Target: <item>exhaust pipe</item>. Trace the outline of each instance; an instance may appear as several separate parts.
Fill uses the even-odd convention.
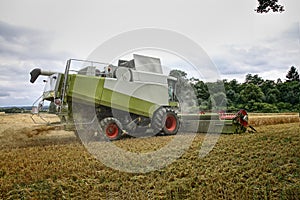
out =
[[[44,71],[39,68],[37,68],[33,69],[30,73],[31,76],[30,81],[32,83],[34,83],[39,76],[42,75],[47,76],[51,76],[51,75],[56,73],[57,72],[48,71]]]

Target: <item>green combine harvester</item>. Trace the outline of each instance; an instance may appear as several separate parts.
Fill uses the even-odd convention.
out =
[[[32,111],[34,114],[38,114],[45,100],[50,102],[50,108],[55,108],[55,111],[63,124],[83,124],[87,125],[93,121],[97,120],[100,125],[101,133],[109,140],[118,140],[122,135],[133,133],[143,128],[144,132],[150,131],[153,135],[176,135],[179,129],[188,131],[188,127],[194,126],[195,122],[199,132],[208,132],[208,127],[212,124],[216,127],[215,131],[227,133],[240,133],[245,132],[248,125],[248,114],[243,109],[235,115],[221,114],[200,114],[193,115],[185,114],[181,114],[180,103],[177,98],[176,93],[177,78],[163,74],[161,63],[159,58],[148,57],[134,54],[134,59],[129,61],[123,60],[119,60],[117,66],[105,63],[74,59],[68,60],[65,69],[64,73],[45,71],[38,68],[34,69],[30,72],[31,77],[30,82],[33,84],[40,75],[48,76],[43,94],[34,104]],[[217,127],[223,127],[219,131]],[[224,127],[219,125],[224,123]],[[39,102],[37,106],[35,104]]]

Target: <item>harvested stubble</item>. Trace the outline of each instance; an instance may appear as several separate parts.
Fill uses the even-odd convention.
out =
[[[9,144],[0,150],[0,199],[300,199],[300,122],[294,123],[264,126],[259,126],[255,134],[243,134],[221,135],[217,143],[209,154],[203,158],[199,158],[199,150],[206,135],[198,134],[189,149],[176,161],[163,169],[143,174],[133,174],[111,169],[107,167],[99,161],[93,158],[77,140],[73,140],[74,136],[66,135],[70,143],[58,143],[59,140],[52,140],[48,138],[42,145],[39,139],[55,132],[51,130],[42,134],[36,134],[29,138],[21,138],[17,145],[9,146],[10,141],[5,141]],[[150,137],[152,138],[129,139],[113,142],[119,147],[132,152],[149,152],[161,147],[171,138],[167,137]],[[19,124],[17,125],[12,123],[13,128],[8,131],[0,131],[0,144],[6,136],[23,127]],[[31,145],[21,145],[30,139]]]

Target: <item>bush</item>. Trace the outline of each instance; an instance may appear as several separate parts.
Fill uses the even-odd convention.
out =
[[[276,105],[280,112],[291,112],[289,111],[293,110],[293,105],[289,103],[281,102],[277,103]]]
[[[253,111],[257,112],[270,113],[275,113],[279,112],[278,107],[277,109],[276,105],[265,103],[255,102],[253,105],[252,109],[250,110]]]

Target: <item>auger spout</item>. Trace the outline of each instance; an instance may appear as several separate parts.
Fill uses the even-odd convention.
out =
[[[31,76],[30,81],[32,83],[34,83],[39,76],[41,75],[48,76],[52,76],[50,75],[57,73],[52,71],[46,71],[40,69],[40,68],[37,68],[33,69],[30,73]]]

